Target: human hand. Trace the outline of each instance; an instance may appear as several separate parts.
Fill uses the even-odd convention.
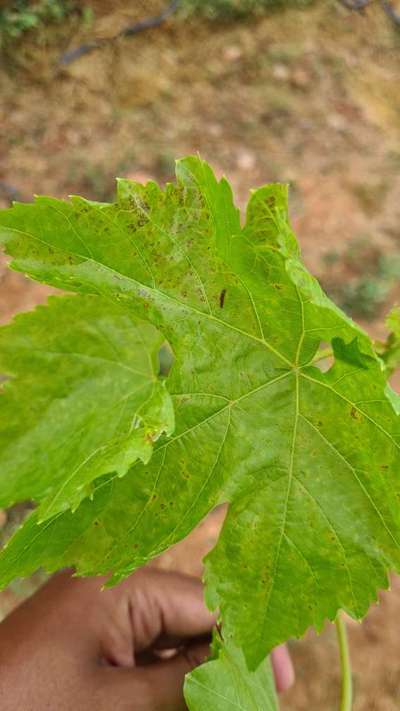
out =
[[[0,704],[2,711],[94,711],[177,711],[185,708],[182,689],[185,674],[204,661],[208,655],[209,645],[205,638],[210,636],[216,618],[204,606],[202,585],[197,579],[175,573],[168,573],[152,568],[145,568],[137,571],[115,588],[101,590],[102,578],[72,578],[69,572],[57,575],[31,598],[13,612],[0,626]],[[278,689],[288,688],[293,679],[293,670],[285,646],[273,651],[273,663]],[[161,658],[165,649],[176,649],[175,655],[167,659]]]

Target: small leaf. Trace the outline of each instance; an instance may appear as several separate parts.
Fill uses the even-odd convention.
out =
[[[396,305],[389,313],[386,318],[385,322],[389,330],[400,340],[400,307]]]
[[[38,518],[44,520],[68,508],[76,509],[82,500],[93,491],[93,482],[99,477],[110,472],[122,477],[137,459],[148,462],[155,442],[163,432],[172,433],[174,419],[171,400],[163,381],[158,378],[158,354],[163,338],[153,326],[138,319],[116,305],[99,297],[78,297],[50,298],[48,306],[40,306],[35,311],[18,316],[12,324],[0,329],[0,369],[11,378],[4,384],[0,399],[0,462],[0,506],[9,506],[15,502],[31,499],[40,503]]]
[[[229,641],[220,641],[214,640],[214,659],[198,667],[186,677],[184,689],[185,699],[191,711],[277,711],[278,707],[273,675],[269,659],[262,663],[257,670],[252,672],[248,670],[243,653]]]
[[[388,376],[389,376],[400,366],[400,307],[394,307],[389,313],[385,321],[385,323],[390,332],[385,342],[380,342],[376,343],[376,349],[384,363]]]

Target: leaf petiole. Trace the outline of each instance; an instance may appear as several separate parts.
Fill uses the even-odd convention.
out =
[[[342,677],[342,685],[341,696],[340,711],[351,711],[352,707],[352,675],[346,624],[339,611],[335,621],[340,658],[340,662]]]

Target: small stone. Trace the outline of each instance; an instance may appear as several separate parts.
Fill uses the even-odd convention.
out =
[[[337,113],[333,113],[327,116],[327,123],[329,127],[337,131],[341,132],[346,130],[347,126],[345,117]]]
[[[237,157],[237,161],[236,162],[239,169],[244,170],[252,170],[255,166],[256,161],[255,156],[251,151],[246,150],[242,149],[239,153]]]
[[[297,67],[292,74],[291,79],[293,85],[298,88],[305,88],[309,85],[310,81],[310,77],[308,73],[303,69]]]
[[[234,62],[239,60],[242,56],[242,50],[237,46],[233,45],[225,48],[223,56],[224,56],[224,59],[230,62]]]
[[[285,64],[279,63],[276,64],[272,66],[272,76],[276,79],[282,81],[288,81],[290,76],[290,72],[288,68]]]
[[[211,136],[218,138],[222,136],[223,132],[223,128],[221,124],[215,123],[210,123],[208,127],[208,131]]]

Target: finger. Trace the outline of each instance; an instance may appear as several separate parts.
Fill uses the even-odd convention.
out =
[[[118,701],[123,709],[129,700],[137,711],[183,711],[186,707],[183,695],[183,687],[185,675],[204,662],[208,657],[210,649],[208,644],[189,645],[181,652],[173,658],[167,661],[161,661],[145,667],[139,667],[134,670],[122,669],[105,669],[104,672],[108,675],[107,696],[112,699],[114,708],[119,708]]]
[[[290,688],[294,682],[294,670],[290,655],[286,645],[281,645],[273,650],[271,654],[271,660],[275,679],[276,687],[278,692],[283,692]]]
[[[163,650],[176,649],[183,645],[188,640],[181,637],[167,635],[161,635],[156,641],[153,646],[154,651]],[[191,643],[211,643],[212,637],[212,632],[210,631],[192,638],[191,639]]]
[[[207,609],[204,600],[202,582],[196,578],[172,572],[166,572],[152,568],[139,570],[123,583],[126,593],[129,597],[129,606],[135,644],[135,651],[140,651],[151,645],[157,640],[167,637],[175,637],[181,639],[186,639],[210,633],[217,617]]]

